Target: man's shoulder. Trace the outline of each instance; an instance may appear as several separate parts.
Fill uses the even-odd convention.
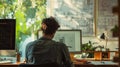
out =
[[[66,44],[61,42],[56,42],[56,45],[61,46],[66,46]]]
[[[26,47],[28,48],[32,46],[34,46],[34,44],[38,41],[36,40],[34,41],[32,41],[28,43]]]

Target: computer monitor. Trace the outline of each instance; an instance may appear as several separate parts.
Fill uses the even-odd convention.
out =
[[[15,50],[15,34],[16,24],[16,20],[14,19],[0,19],[0,50]]]
[[[77,52],[81,51],[82,39],[82,31],[80,30],[58,30],[55,35],[53,39],[54,40],[60,42],[62,42],[66,44],[69,50],[69,52]],[[41,37],[42,35],[42,31],[39,31],[38,33],[38,37]]]

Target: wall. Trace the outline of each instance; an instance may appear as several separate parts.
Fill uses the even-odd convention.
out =
[[[112,7],[116,6],[117,4],[117,0],[66,0],[68,1],[64,0],[48,0],[47,3],[47,16],[55,16],[59,22],[61,26],[60,30],[61,29],[81,29],[82,31],[82,43],[87,43],[89,40],[93,42],[97,42],[98,43],[93,46],[101,45],[105,46],[106,42],[104,41],[100,41],[97,36],[98,36],[107,31],[108,40],[107,45],[108,48],[112,51],[117,51],[118,45],[118,40],[117,38],[113,38],[112,36],[112,32],[110,30],[116,25],[118,25],[118,16],[114,15],[112,12]]]

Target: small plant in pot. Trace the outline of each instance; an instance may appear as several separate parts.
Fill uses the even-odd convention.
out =
[[[90,41],[87,43],[82,44],[82,51],[95,51],[96,47],[92,46],[96,43]],[[90,52],[88,52],[89,56],[88,54],[88,58],[93,58],[94,57],[94,53]]]
[[[118,37],[119,33],[119,29],[117,25],[115,25],[114,28],[111,29],[112,33],[113,38],[114,37]]]
[[[87,43],[82,44],[82,51],[94,51],[95,49],[96,48],[92,46],[96,43],[93,43],[90,41]]]

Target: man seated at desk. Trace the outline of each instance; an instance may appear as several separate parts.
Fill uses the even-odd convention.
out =
[[[50,17],[48,18],[43,19],[42,24],[40,25],[42,25],[41,29],[43,32],[43,36],[39,39],[29,43],[26,48],[26,63],[31,64],[41,64],[50,63],[54,63],[54,62],[60,65],[60,67],[73,67],[73,65],[71,61],[69,52],[67,46],[63,43],[57,42],[53,40],[52,40],[55,34],[55,33],[59,27],[60,27],[58,23],[55,19],[56,18]]]

